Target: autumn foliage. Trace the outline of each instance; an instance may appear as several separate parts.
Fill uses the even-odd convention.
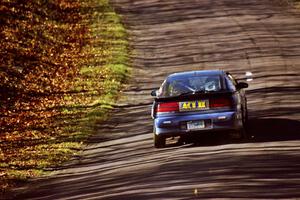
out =
[[[0,5],[0,121],[0,180],[7,175],[4,168],[27,170],[39,166],[34,160],[34,154],[37,150],[36,145],[46,143],[50,140],[55,143],[61,135],[63,129],[61,125],[68,122],[67,118],[76,118],[81,117],[78,111],[75,116],[73,113],[67,115],[63,113],[65,107],[79,102],[84,109],[85,104],[95,100],[90,96],[102,94],[105,87],[98,85],[105,82],[105,78],[115,80],[107,75],[109,70],[104,68],[88,74],[90,67],[83,71],[81,67],[89,65],[97,56],[101,58],[96,67],[107,64],[105,60],[109,57],[105,53],[111,44],[106,42],[94,35],[89,27],[95,19],[95,13],[106,11],[95,0],[1,0]],[[94,52],[86,46],[100,46],[101,52]],[[13,159],[18,155],[22,154],[23,158],[19,160]],[[29,166],[21,160],[31,159]],[[58,157],[53,156],[53,162],[57,162]],[[39,145],[39,149],[48,147]],[[102,17],[106,15],[99,13]]]
[[[72,81],[78,70],[78,61],[84,40],[85,27],[80,24],[80,3],[73,1],[50,1],[37,0],[33,1],[21,0],[16,1],[2,1],[0,7],[1,16],[0,20],[1,28],[0,45],[1,43],[0,56],[1,62],[0,81],[1,123],[1,137],[5,136],[9,138],[9,132],[16,131],[21,131],[39,128],[43,129],[47,123],[40,123],[56,114],[50,108],[55,107],[59,102],[62,93],[67,92]],[[60,24],[68,25],[67,29]]]

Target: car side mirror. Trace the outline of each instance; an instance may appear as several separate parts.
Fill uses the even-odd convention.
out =
[[[236,87],[239,91],[239,89],[248,88],[249,87],[248,83],[243,82],[239,82]]]
[[[253,81],[253,73],[248,71],[248,72],[245,73],[246,81],[248,82]]]
[[[151,92],[151,96],[156,97],[157,95],[157,90],[154,90]]]

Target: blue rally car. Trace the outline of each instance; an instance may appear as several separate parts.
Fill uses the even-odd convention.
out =
[[[172,74],[166,78],[159,89],[151,92],[151,95],[155,97],[152,109],[152,117],[154,120],[154,145],[157,149],[166,146],[166,138],[170,137],[179,136],[186,137],[195,134],[200,134],[205,132],[226,131],[232,136],[238,138],[242,138],[244,133],[244,126],[247,120],[247,104],[245,94],[243,88],[247,88],[249,84],[242,82],[237,82],[230,73],[220,70],[192,71]]]

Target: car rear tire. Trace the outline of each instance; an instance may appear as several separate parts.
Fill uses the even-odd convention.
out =
[[[243,112],[244,112],[243,115],[243,125],[245,128],[248,122],[248,110],[247,106],[246,106]]]
[[[155,148],[164,148],[166,144],[166,138],[164,136],[156,135],[154,132],[154,144]]]

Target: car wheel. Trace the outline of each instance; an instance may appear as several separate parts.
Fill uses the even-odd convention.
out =
[[[158,135],[154,132],[153,134],[154,136],[154,147],[157,148],[161,148],[165,147],[166,143],[166,138],[164,136]]]
[[[248,112],[247,105],[244,110],[244,116],[243,121],[243,125],[246,126],[248,121]]]

